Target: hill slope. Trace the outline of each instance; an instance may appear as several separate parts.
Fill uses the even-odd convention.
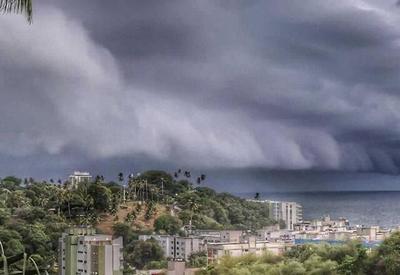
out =
[[[117,223],[126,222],[130,224],[131,228],[135,230],[146,231],[154,231],[154,221],[161,215],[170,213],[167,206],[162,204],[157,204],[152,215],[148,218],[146,218],[147,205],[138,206],[141,205],[139,202],[128,202],[120,206],[116,214],[114,215],[108,213],[102,214],[99,224],[95,227],[105,234],[113,234],[113,226]],[[131,221],[127,220],[129,213],[136,213],[136,217]]]

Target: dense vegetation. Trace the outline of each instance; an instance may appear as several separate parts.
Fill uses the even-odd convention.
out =
[[[226,193],[217,193],[213,190],[207,187],[203,187],[199,184],[194,185],[184,176],[183,180],[179,175],[172,176],[162,171],[148,171],[130,182],[131,190],[137,190],[130,194],[132,198],[151,197],[158,201],[180,208],[179,217],[186,226],[192,220],[193,227],[201,229],[253,229],[260,228],[273,222],[268,217],[268,208],[266,205],[247,201]],[[148,184],[146,188],[150,194],[142,194],[139,187],[142,186],[144,181]]]
[[[374,249],[370,252],[358,242],[350,242],[344,245],[303,245],[295,247],[282,256],[278,256],[267,253],[258,257],[253,254],[248,254],[244,256],[235,258],[229,257],[222,258],[220,262],[207,268],[199,273],[201,275],[215,275],[219,274],[234,275],[244,275],[248,274],[257,275],[306,275],[310,274],[321,275],[325,274],[330,275],[340,274],[347,275],[393,275],[400,274],[400,232],[393,234],[390,238],[386,239],[378,248]]]
[[[19,179],[13,177],[9,177],[2,180],[0,187],[0,241],[2,241],[7,256],[11,256],[25,251],[29,255],[34,255],[34,258],[41,267],[53,266],[56,260],[57,241],[61,233],[67,226],[66,218],[58,214],[62,205],[61,193],[55,185],[36,183],[32,180],[23,182]]]

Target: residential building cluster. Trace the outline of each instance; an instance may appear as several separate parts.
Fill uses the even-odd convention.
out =
[[[362,226],[364,225],[351,226],[349,222],[346,218],[331,219],[329,215],[309,221],[303,221],[302,205],[294,202],[288,202],[251,200],[261,203],[266,203],[269,205],[270,215],[273,219],[284,222],[284,227],[280,229],[279,224],[273,226],[269,226],[261,230],[257,230],[257,236],[259,240],[277,241],[281,241],[297,243],[302,243],[310,241],[316,242],[320,241],[339,242],[357,239],[367,243],[379,242],[386,238],[390,234],[392,230],[382,228],[378,226]]]
[[[162,235],[143,235],[139,236],[139,240],[147,240],[152,238],[157,241],[164,251],[166,257],[176,260],[188,260],[191,254],[203,251],[207,253],[208,259],[208,263],[212,263],[217,261],[223,256],[229,255],[232,256],[241,256],[249,253],[253,253],[260,255],[265,252],[269,251],[275,254],[281,254],[295,244],[294,243],[280,240],[264,240],[260,239],[256,236],[245,231],[237,230],[195,230],[192,235],[185,237]]]
[[[299,240],[344,241],[353,240],[357,239],[366,243],[379,242],[383,240],[391,234],[391,230],[382,228],[378,226],[368,226],[360,225],[352,226],[347,219],[343,218],[333,219],[332,220],[329,215],[321,218],[310,221],[305,221],[296,225],[292,233],[294,239]]]

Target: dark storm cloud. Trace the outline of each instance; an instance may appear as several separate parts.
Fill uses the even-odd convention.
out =
[[[177,1],[60,1],[42,1],[36,5],[34,24],[30,27],[19,17],[4,16],[0,18],[0,97],[1,133],[0,154],[3,160],[36,156],[44,162],[57,158],[66,160],[60,166],[71,169],[72,162],[97,168],[102,163],[116,160],[136,163],[143,159],[149,164],[169,167],[182,162],[191,167],[261,167],[269,169],[310,169],[397,172],[399,165],[400,114],[399,97],[400,50],[399,11],[394,1],[351,0],[331,1]]]

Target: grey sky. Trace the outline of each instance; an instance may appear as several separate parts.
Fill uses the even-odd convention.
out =
[[[13,173],[40,175],[63,173],[76,168],[118,170],[117,162],[123,169],[182,166],[199,170],[222,169],[303,170],[398,173],[400,156],[400,96],[400,10],[395,0],[341,0],[265,1],[251,0],[135,1],[121,0],[107,1],[50,0],[35,1],[33,25],[28,25],[21,16],[0,16],[0,171],[2,175]]]

